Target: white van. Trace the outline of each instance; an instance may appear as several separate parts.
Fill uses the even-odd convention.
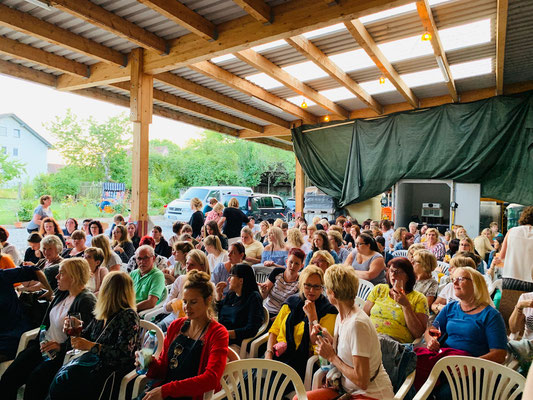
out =
[[[210,198],[215,198],[220,201],[222,196],[230,194],[243,195],[253,195],[253,190],[249,187],[225,186],[199,186],[190,188],[178,199],[176,199],[167,205],[165,214],[165,218],[174,221],[182,221],[188,223],[192,215],[192,211],[190,205],[190,200],[196,197],[200,199],[205,207]]]

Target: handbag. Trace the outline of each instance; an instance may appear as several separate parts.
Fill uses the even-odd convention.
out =
[[[40,325],[43,320],[50,303],[46,300],[40,299],[40,298],[45,292],[41,290],[37,292],[22,292],[19,297],[19,301],[23,310],[24,314],[27,318],[30,323],[32,329],[40,326]]]

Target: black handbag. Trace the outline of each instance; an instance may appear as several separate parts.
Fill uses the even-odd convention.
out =
[[[46,292],[44,291],[40,291],[38,292],[22,292],[19,297],[20,302],[24,313],[31,325],[32,329],[40,326],[40,325],[43,320],[50,303],[47,300],[38,298]]]

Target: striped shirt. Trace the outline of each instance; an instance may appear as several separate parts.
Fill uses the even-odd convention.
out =
[[[285,268],[276,268],[270,273],[269,280],[273,283],[273,287],[264,302],[264,306],[269,310],[270,318],[278,314],[281,307],[288,297],[298,292],[298,280],[291,282],[285,282],[284,275]]]

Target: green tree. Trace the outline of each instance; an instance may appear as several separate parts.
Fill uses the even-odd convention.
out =
[[[15,159],[11,159],[8,155],[4,153],[0,153],[0,185],[8,182],[12,180],[20,177],[25,171],[25,164]]]
[[[75,166],[81,168],[95,180],[104,180],[125,181],[129,175],[128,169],[131,169],[131,164],[128,160],[128,150],[131,149],[132,137],[131,123],[125,114],[112,117],[100,124],[92,118],[85,120],[80,120],[69,109],[64,117],[57,116],[52,122],[45,125],[48,130],[57,140],[54,147],[59,151],[69,166]]]

